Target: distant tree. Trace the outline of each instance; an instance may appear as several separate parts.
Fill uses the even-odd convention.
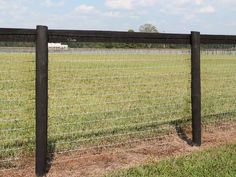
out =
[[[132,29],[129,29],[128,32],[136,32]]]
[[[140,33],[141,32],[152,33],[157,33],[158,31],[156,27],[154,25],[150,24],[143,24],[145,25],[141,25],[139,28]]]
[[[145,25],[141,25],[139,28],[140,33],[141,32],[150,33],[157,33],[158,31],[156,27],[154,25],[150,24],[143,24]],[[143,44],[143,47],[146,48],[152,48],[153,46],[153,44]]]

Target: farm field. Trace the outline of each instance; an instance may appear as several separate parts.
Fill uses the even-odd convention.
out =
[[[50,152],[86,151],[90,149],[106,148],[151,138],[175,132],[176,126],[191,125],[190,84],[190,55],[185,52],[161,53],[149,53],[144,51],[143,53],[117,53],[49,54],[49,120],[48,129]],[[32,155],[34,148],[35,118],[34,101],[35,69],[35,54],[6,54],[0,53],[0,132],[0,159],[0,168],[9,168],[15,166],[14,161],[23,156]],[[236,72],[236,55],[208,54],[202,53],[202,107],[203,123],[221,124],[236,120],[235,114],[236,106],[235,102],[236,88],[235,76]]]

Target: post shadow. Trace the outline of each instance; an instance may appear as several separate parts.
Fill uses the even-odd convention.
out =
[[[179,138],[186,142],[188,145],[192,146],[194,145],[192,140],[187,134],[183,127],[188,121],[188,119],[186,123],[186,120],[175,120],[177,121],[173,121],[170,123],[173,127],[174,125],[174,127]]]
[[[55,140],[49,140],[48,145],[47,161],[46,168],[46,172],[47,174],[50,170],[52,165],[52,163],[55,157],[56,142]]]

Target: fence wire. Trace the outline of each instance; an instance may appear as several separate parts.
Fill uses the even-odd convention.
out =
[[[226,130],[228,130],[235,127],[236,119],[236,104],[235,100],[236,96],[236,62],[236,45],[222,45],[202,45],[201,54],[201,62],[202,84],[202,113],[203,125],[207,127],[208,130],[219,128],[223,128]]]
[[[191,114],[190,71],[191,67],[190,60],[190,46],[180,45],[172,49],[168,46],[162,46],[162,48],[142,49],[73,49],[58,51],[50,50],[49,59],[49,105],[48,144],[49,156],[53,154],[77,153],[92,155],[102,149],[111,149],[115,147],[126,147],[126,151],[131,146],[146,141],[167,138],[172,132],[180,134],[178,127],[191,124]],[[0,172],[21,168],[32,160],[35,146],[35,59],[33,48],[26,49],[8,48],[0,49]],[[236,54],[236,45],[202,45],[201,54],[202,107],[202,120],[205,130],[210,130],[218,128],[229,129],[235,128],[236,118],[235,90],[236,86],[235,78]],[[68,156],[66,161],[75,159],[78,157]]]
[[[64,51],[59,53],[51,52],[49,56],[49,133],[50,153],[85,152],[91,150],[105,149],[126,144],[130,144],[147,139],[154,138],[165,135],[176,130],[175,129],[176,124],[182,124],[189,121],[191,116],[190,75],[190,46],[178,46],[177,49],[95,49],[74,49],[68,52]]]
[[[33,52],[16,52],[12,51],[12,53],[6,52],[10,49],[0,47],[0,140],[0,176],[3,171],[8,170],[14,170],[24,166],[26,161],[31,163],[31,157],[33,153],[35,146],[34,142],[35,140],[35,115],[35,108],[35,100],[34,102],[35,94],[35,57]]]

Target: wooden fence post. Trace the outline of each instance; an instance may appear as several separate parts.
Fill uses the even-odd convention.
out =
[[[47,139],[48,117],[48,28],[45,26],[37,26],[36,34],[36,156],[35,171],[37,176],[41,176],[45,175],[47,166]]]
[[[194,145],[199,146],[201,145],[201,86],[200,67],[200,33],[198,32],[191,32],[191,96],[192,116],[192,140]]]

